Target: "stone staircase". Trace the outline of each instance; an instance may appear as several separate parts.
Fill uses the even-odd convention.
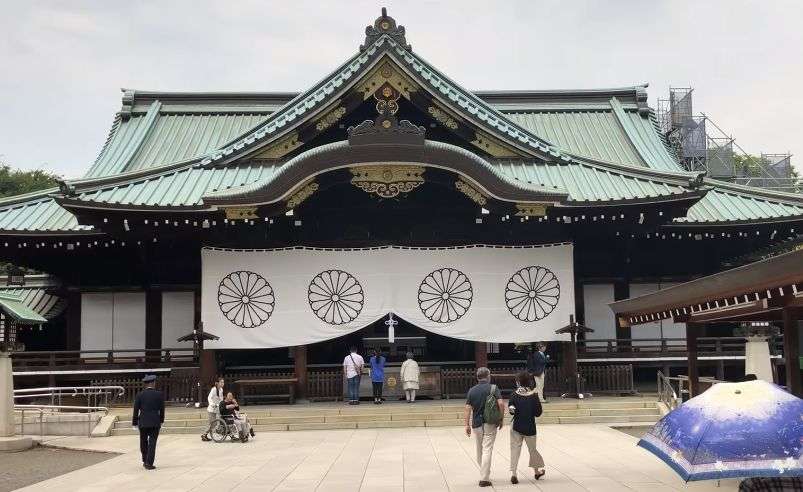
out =
[[[359,406],[327,403],[303,404],[292,406],[252,406],[245,409],[256,432],[334,429],[362,429],[371,428],[463,426],[463,402],[452,400],[418,401],[414,404],[391,402],[378,406],[365,401]],[[593,399],[582,401],[553,399],[544,406],[544,413],[538,420],[539,424],[636,423],[653,424],[662,416],[653,398],[623,397]],[[206,412],[202,409],[169,409],[161,434],[200,434],[207,421]],[[121,411],[120,418],[114,425],[112,435],[136,434],[136,430],[131,428],[130,413]]]

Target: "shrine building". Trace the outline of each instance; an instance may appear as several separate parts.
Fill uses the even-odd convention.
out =
[[[295,375],[300,396],[334,396],[339,379],[327,390],[351,344],[360,350],[381,349],[395,365],[411,351],[436,382],[450,371],[482,365],[510,368],[523,359],[522,346],[547,340],[558,384],[567,336],[554,333],[574,320],[594,330],[581,337],[578,359],[590,379],[595,365],[604,373],[650,371],[683,367],[686,326],[663,316],[630,324],[615,316],[608,304],[721,271],[756,251],[781,245],[803,229],[803,196],[737,185],[683,169],[669,140],[658,129],[645,85],[605,89],[468,90],[425,60],[427,49],[384,11],[362,34],[354,32],[354,54],[301,92],[157,92],[125,89],[106,141],[82,178],[64,180],[55,188],[0,200],[0,255],[18,268],[6,280],[0,299],[6,318],[21,304],[48,320],[38,328],[19,330],[17,338],[26,348],[14,354],[15,385],[138,379],[144,371],[205,385],[217,374]],[[744,358],[725,356],[700,361],[700,370],[721,377]],[[735,325],[703,326],[697,349],[704,352],[704,337],[732,337]]]

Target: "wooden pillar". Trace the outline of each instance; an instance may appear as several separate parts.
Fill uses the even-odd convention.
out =
[[[298,380],[296,390],[296,398],[301,399],[307,399],[307,393],[308,372],[307,361],[307,346],[298,346],[294,347],[294,368],[295,376]]]
[[[783,309],[783,332],[784,354],[786,378],[786,386],[791,393],[798,397],[803,397],[803,386],[801,382],[800,361],[800,352],[798,318],[799,312],[793,308],[787,307]]]
[[[475,363],[477,368],[482,367],[487,367],[488,363],[487,350],[487,342],[474,342],[475,348]]]
[[[155,350],[152,352],[148,352],[145,360],[157,362],[161,360],[161,353],[155,351],[162,348],[162,292],[157,290],[148,289],[146,292],[146,302],[145,313],[146,321],[145,344],[146,349]]]
[[[695,323],[686,323],[686,341],[688,356],[688,373],[690,397],[693,397],[699,394],[699,381],[698,358],[698,339],[699,333],[703,326]]]
[[[210,387],[217,375],[217,367],[215,350],[207,349],[202,349],[200,352],[200,383],[203,388]]]
[[[622,322],[623,321],[617,316],[615,317],[616,329],[616,338],[619,340],[627,340],[624,342],[617,342],[617,346],[624,348],[624,351],[629,351],[632,344],[628,341],[632,339],[632,333],[630,325]],[[630,297],[630,286],[628,280],[619,280],[614,283],[614,300],[617,301],[627,299]]]
[[[66,317],[66,325],[64,347],[65,350],[80,350],[81,346],[81,292],[77,290],[69,290],[66,295],[67,304]]]
[[[570,342],[561,342],[562,349],[563,369],[563,379],[566,383],[565,393],[567,397],[576,398],[580,390],[577,386],[577,376],[579,369],[577,360],[576,339],[576,335],[572,334]]]

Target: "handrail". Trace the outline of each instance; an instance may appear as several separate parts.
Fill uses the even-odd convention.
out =
[[[90,407],[92,401],[96,406],[101,396],[104,405],[109,405],[109,395],[113,400],[125,394],[125,390],[122,386],[116,385],[112,386],[75,386],[53,387],[43,387],[20,389],[14,389],[14,399],[21,399],[39,397],[50,397],[50,405],[56,405],[61,406],[63,397],[84,397],[86,400],[86,407]]]
[[[39,411],[40,421],[40,435],[44,437],[44,411],[47,410],[86,410],[88,428],[87,433],[87,437],[91,438],[93,412],[103,412],[104,416],[108,415],[109,409],[103,406],[79,406],[57,405],[34,405],[26,404],[20,405],[14,404],[14,410],[21,412],[21,425],[20,434],[24,435],[25,417],[25,410],[32,410]]]
[[[681,401],[671,384],[671,378],[664,375],[660,369],[657,373],[657,390],[659,401],[665,404],[672,411],[680,405]]]

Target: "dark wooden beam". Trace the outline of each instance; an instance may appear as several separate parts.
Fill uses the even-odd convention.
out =
[[[81,346],[81,292],[77,290],[69,290],[66,295],[67,301],[66,319],[65,342],[64,346],[66,350],[80,350]]]
[[[627,299],[630,297],[630,286],[628,280],[619,280],[614,283],[614,300],[617,301]],[[619,340],[628,340],[632,338],[632,331],[629,323],[622,323],[622,321],[617,315],[616,320],[616,338]],[[626,342],[622,343],[623,347],[630,347],[629,343]]]
[[[487,367],[488,362],[487,351],[487,342],[474,342],[475,348],[475,364],[477,368],[482,367]]]
[[[686,323],[686,338],[688,357],[688,371],[690,398],[699,394],[699,381],[698,358],[698,336],[703,329],[704,325],[692,323]]]
[[[783,313],[784,354],[786,377],[786,385],[790,392],[796,396],[803,397],[803,386],[801,382],[800,358],[800,348],[799,341],[800,335],[798,321],[800,318],[800,313],[798,309],[792,308],[784,308]]]
[[[146,292],[146,298],[145,315],[146,321],[145,344],[147,349],[162,349],[162,292],[158,290],[148,289]]]
[[[298,379],[296,391],[296,397],[299,399],[305,399],[307,396],[308,369],[307,364],[307,345],[299,346],[294,347],[294,365],[295,377]]]

